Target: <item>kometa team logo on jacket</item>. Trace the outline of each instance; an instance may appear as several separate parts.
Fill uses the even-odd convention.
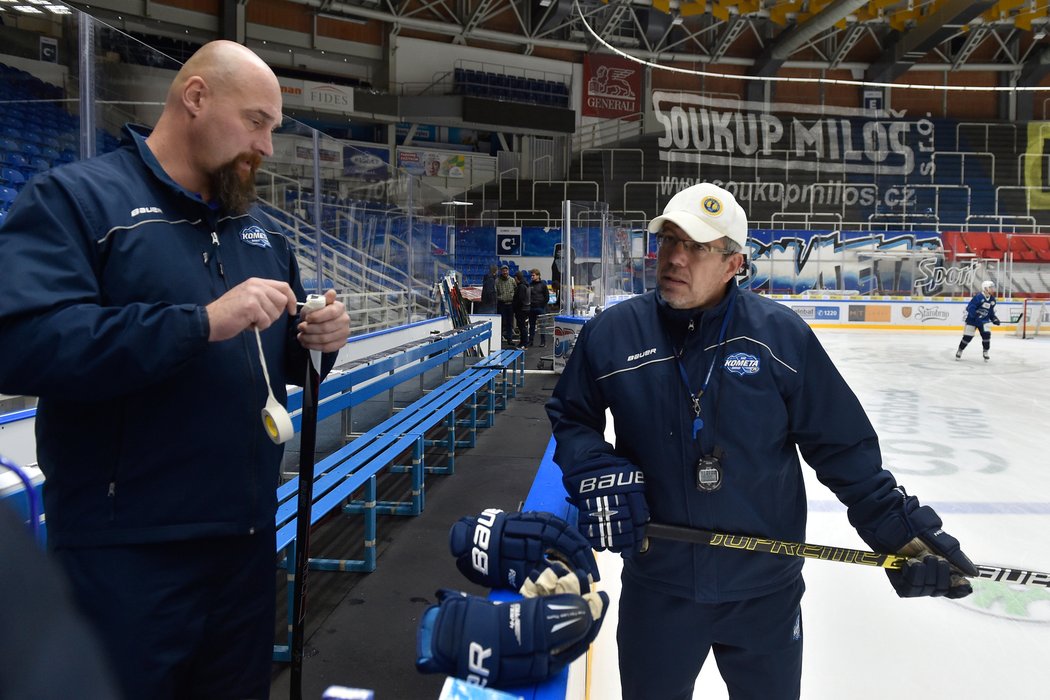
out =
[[[741,376],[757,374],[760,368],[759,359],[755,356],[743,352],[730,355],[726,358],[724,367],[727,371],[737,374]]]
[[[272,247],[267,234],[262,228],[257,225],[254,225],[244,228],[240,233],[241,241],[247,244],[263,248],[268,248]]]

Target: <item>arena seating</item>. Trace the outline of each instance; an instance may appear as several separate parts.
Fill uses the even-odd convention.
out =
[[[557,81],[510,74],[506,73],[455,67],[453,73],[453,94],[473,96],[548,106],[569,107],[569,89],[567,84]]]

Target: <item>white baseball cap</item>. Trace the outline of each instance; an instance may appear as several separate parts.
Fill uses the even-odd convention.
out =
[[[733,195],[724,189],[710,183],[700,183],[684,189],[675,194],[665,207],[662,214],[651,221],[648,226],[649,233],[658,233],[666,222],[674,223],[696,242],[705,243],[726,237],[739,244],[741,248],[747,250],[748,227],[746,214]]]

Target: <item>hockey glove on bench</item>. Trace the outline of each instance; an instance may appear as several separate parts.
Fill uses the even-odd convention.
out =
[[[569,570],[582,570],[595,581],[600,577],[590,544],[579,532],[563,520],[548,512],[532,511],[509,514],[497,509],[487,509],[479,515],[462,518],[453,525],[449,534],[450,549],[462,574],[473,583],[493,588],[507,588],[518,591],[532,570],[541,571],[551,565],[552,561],[560,562]]]
[[[421,620],[417,638],[417,669],[423,673],[445,673],[479,685],[499,688],[534,684],[548,679],[584,652],[597,635],[609,600],[605,593],[588,593],[586,597],[569,593],[504,602],[496,602],[447,589],[438,591],[439,604],[426,609]]]
[[[644,539],[644,524],[649,520],[649,511],[645,497],[644,475],[637,466],[625,462],[618,466],[604,466],[564,476],[563,482],[569,495],[569,501],[579,510],[578,527],[594,549],[599,551],[607,549],[615,553],[639,551]]]

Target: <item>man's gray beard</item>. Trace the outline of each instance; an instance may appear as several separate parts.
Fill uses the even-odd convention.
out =
[[[250,175],[246,180],[240,175],[239,159],[220,167],[212,177],[214,197],[222,211],[236,215],[245,214],[257,198],[255,179],[256,168],[252,168]]]

